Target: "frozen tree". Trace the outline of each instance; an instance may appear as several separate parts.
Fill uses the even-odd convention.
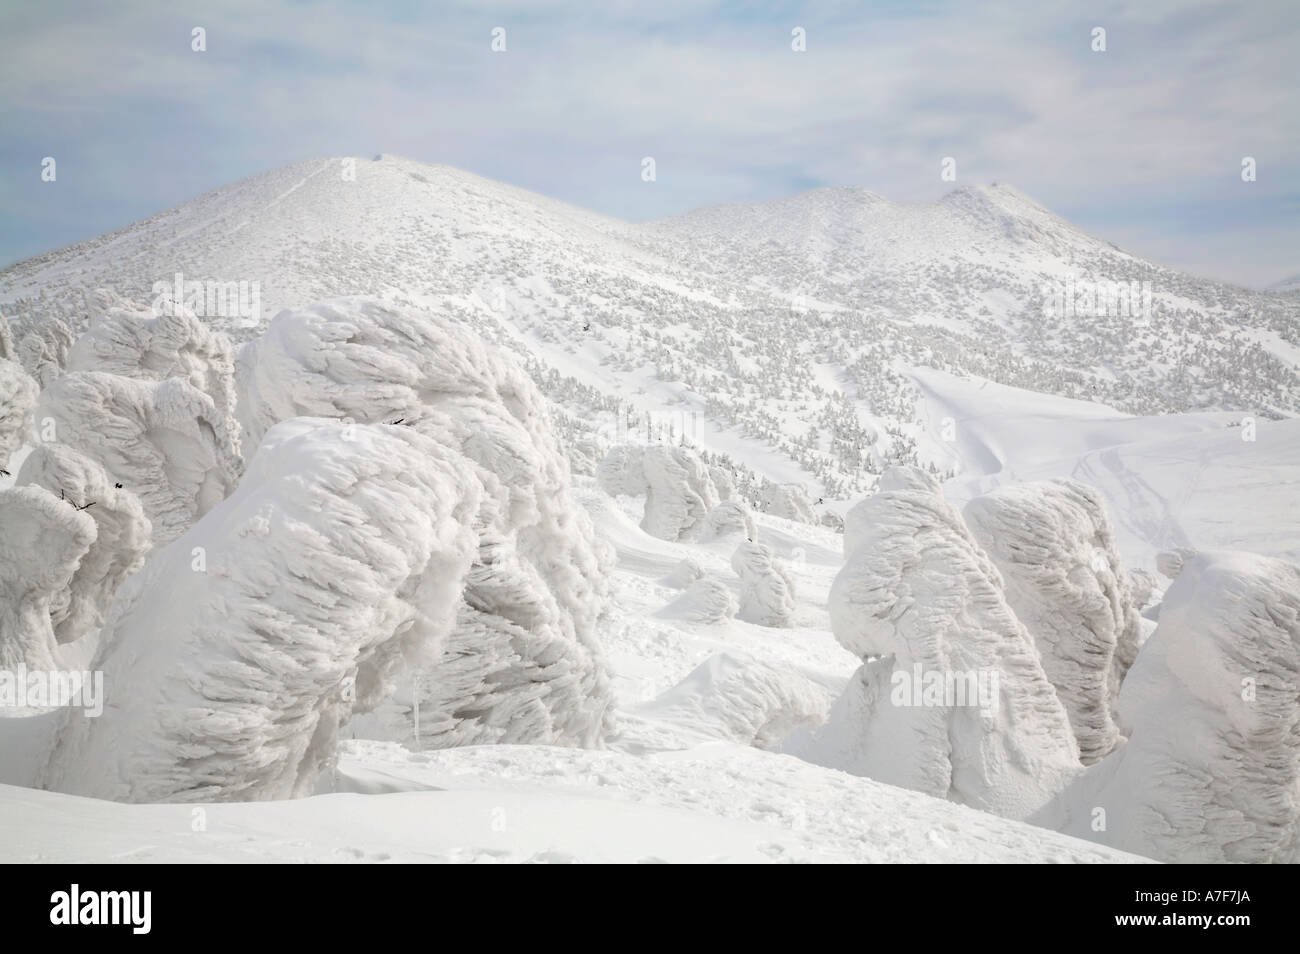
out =
[[[740,536],[751,541],[756,538],[757,532],[753,517],[744,504],[734,500],[724,500],[711,510],[706,517],[700,540],[706,542],[733,536]]]
[[[643,447],[617,446],[611,449],[597,471],[597,478],[602,489],[613,495],[646,496],[646,504],[641,526],[649,535],[672,541],[696,539],[703,530],[705,517],[720,502],[708,467],[696,453],[687,448],[667,445],[652,445]]]
[[[642,528],[653,536],[668,540],[688,540],[697,537],[708,514],[720,502],[707,467],[698,455],[686,448],[654,445],[646,448],[643,460],[647,487],[647,499]]]
[[[11,454],[25,442],[30,429],[39,390],[35,381],[16,363],[0,356],[0,469],[5,469]]]
[[[229,494],[237,482],[241,462],[229,443],[221,437],[226,420],[208,395],[177,377],[157,383],[98,372],[76,372],[61,376],[41,393],[36,416],[54,420],[56,440],[97,462],[113,480],[138,496],[151,522],[155,546],[170,542]]]
[[[808,524],[814,524],[818,522],[812,501],[804,487],[798,484],[784,484],[770,483],[764,486],[762,493],[761,508],[764,512],[773,516]]]
[[[677,589],[684,589],[705,575],[705,571],[694,557],[686,556],[660,581],[662,585]]]
[[[601,489],[612,496],[640,496],[646,493],[646,482],[643,462],[645,447],[636,445],[616,445],[611,447],[596,469],[597,482]]]
[[[322,414],[341,419],[343,432],[367,422],[416,431],[462,456],[486,492],[476,527],[480,542],[474,566],[467,577],[458,622],[439,661],[407,674],[411,695],[420,700],[421,744],[434,746],[494,742],[536,742],[597,746],[613,727],[613,693],[597,630],[608,609],[608,580],[613,561],[612,549],[596,539],[589,517],[571,498],[569,468],[559,448],[543,396],[519,365],[483,342],[474,329],[432,314],[361,299],[339,299],[276,315],[263,336],[242,349],[239,359],[240,413],[252,446],[268,424],[288,414]]]
[[[662,617],[702,623],[715,623],[734,617],[738,611],[739,605],[730,588],[720,580],[706,575],[690,583],[680,595],[656,614]]]
[[[47,386],[62,373],[70,349],[76,336],[72,326],[61,316],[51,314],[43,316],[39,322],[29,323],[17,344],[16,352],[17,358],[29,375],[35,379],[41,387]]]
[[[51,614],[58,643],[73,642],[100,626],[103,614],[118,586],[141,567],[151,544],[151,525],[136,494],[115,484],[96,462],[60,444],[40,444],[27,457],[17,476],[17,485],[34,484],[71,502],[94,521],[97,533],[87,552],[82,556],[67,587],[53,597]]]
[[[1044,670],[1068,712],[1084,765],[1094,763],[1116,747],[1121,736],[1112,716],[1120,685],[1137,652],[1141,634],[1140,621],[1100,492],[1072,479],[1009,485],[970,500],[963,509],[967,527],[1001,572],[1007,602],[1034,639]]]
[[[1173,580],[1180,574],[1186,560],[1195,554],[1196,550],[1189,548],[1178,548],[1168,551],[1163,551],[1157,554],[1156,563],[1158,572],[1168,579]]]
[[[1139,610],[1146,608],[1152,601],[1157,592],[1158,580],[1150,571],[1140,568],[1135,568],[1128,571],[1129,584],[1133,603]]]
[[[895,490],[907,490],[940,495],[940,486],[933,476],[918,467],[909,465],[897,465],[887,468],[881,476],[877,486],[877,493]],[[843,551],[846,558],[850,556],[859,544],[870,532],[869,524],[874,508],[870,502],[872,498],[868,496],[852,507],[845,516],[843,527],[844,534]]]
[[[225,455],[238,460],[240,455],[239,427],[236,418],[236,399],[234,379],[234,355],[230,341],[224,334],[210,330],[185,306],[169,303],[156,318],[115,304],[77,340],[68,355],[66,371],[94,371],[151,381],[181,378],[208,396],[216,407],[220,424],[216,436],[227,446]]]
[[[793,582],[786,570],[773,556],[771,548],[746,540],[739,543],[731,558],[731,566],[740,578],[739,618],[763,626],[784,628],[791,626],[795,607],[795,590]]]
[[[1081,770],[1078,751],[1065,711],[1042,669],[1030,637],[1005,601],[999,573],[970,535],[957,513],[935,493],[898,489],[873,495],[864,507],[866,534],[835,579],[829,597],[831,625],[838,641],[865,662],[836,706],[826,727],[808,738],[791,741],[791,751],[822,764],[1020,819],[1039,808]]]
[[[1159,626],[1144,645],[1124,684],[1119,703],[1120,724],[1130,733],[1127,743],[1089,770],[1033,820],[1039,824],[1170,863],[1300,863],[1300,609],[1300,567],[1286,561],[1250,554],[1225,552],[1187,556],[1162,602]]]
[[[937,479],[927,471],[914,465],[895,465],[885,469],[877,485],[877,493],[896,490],[911,490],[939,494],[941,489]]]
[[[720,501],[730,501],[736,496],[736,483],[732,472],[725,467],[714,464],[709,466],[709,473]]]
[[[659,719],[675,723],[693,731],[701,741],[727,740],[764,749],[773,748],[794,731],[818,725],[825,720],[830,702],[827,691],[796,672],[728,653],[711,656],[675,686],[642,708],[642,712],[651,712]]]
[[[400,658],[437,658],[454,624],[460,594],[479,545],[474,527],[483,501],[481,484],[460,455],[407,428],[360,426],[346,436],[336,423],[301,418],[270,431],[236,491],[170,546],[154,552],[143,569],[120,588],[104,626],[96,666],[113,689],[112,703],[98,719],[73,718],[66,722],[46,770],[45,788],[125,801],[190,801],[288,798],[307,794],[333,755],[336,733],[354,710],[371,707],[388,691]],[[50,496],[35,487],[16,490]],[[92,536],[94,521],[82,514]]]
[[[17,362],[18,358],[13,334],[8,320],[5,315],[0,314],[0,359]]]
[[[21,664],[36,670],[54,670],[58,668],[53,612],[72,579],[79,561],[96,539],[96,526],[89,514],[39,487],[26,486],[0,490],[0,613],[0,670],[12,670]]]

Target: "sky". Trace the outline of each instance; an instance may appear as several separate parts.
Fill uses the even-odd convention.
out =
[[[308,158],[388,153],[460,168],[634,222],[663,217],[708,204],[772,199],[823,186],[859,186],[903,202],[932,200],[958,186],[1002,181],[1089,231],[1143,257],[1204,276],[1258,288],[1300,273],[1300,2],[1140,1],[763,3],[606,0],[600,3],[241,0],[190,2],[0,0],[0,267],[110,231],[257,172]],[[656,180],[642,181],[642,158],[655,158]],[[956,181],[940,178],[944,158],[955,159]],[[42,181],[45,157],[55,158],[55,180]],[[1254,159],[1255,181],[1242,181],[1242,163]],[[496,29],[504,30],[505,51],[491,49]],[[194,29],[203,28],[206,50],[194,50]],[[806,50],[793,50],[795,30],[803,30]],[[1105,51],[1094,50],[1096,28],[1104,29]]]

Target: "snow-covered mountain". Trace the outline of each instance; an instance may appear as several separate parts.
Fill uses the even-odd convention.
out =
[[[19,331],[59,315],[79,327],[95,314],[94,289],[107,288],[143,306],[183,275],[185,281],[255,283],[257,315],[207,318],[241,341],[280,309],[342,294],[450,309],[485,337],[520,354],[547,395],[572,414],[561,426],[568,441],[595,459],[627,423],[691,431],[701,447],[739,456],[763,479],[807,481],[814,497],[845,499],[868,489],[888,462],[920,462],[946,471],[951,456],[917,425],[912,368],[937,368],[1046,393],[1098,401],[1130,415],[1224,409],[1273,419],[1300,411],[1300,304],[1294,297],[1257,292],[1192,277],[1142,260],[1080,230],[1007,185],[961,187],[935,203],[896,203],[858,188],[825,189],[762,204],[717,206],[642,225],[627,224],[447,167],[384,156],[304,162],[243,180],[114,233],[0,271],[0,307]],[[1150,314],[1079,315],[1064,306],[1094,283],[1150,283]]]
[[[386,157],[308,162],[253,177],[122,230],[0,271],[0,731],[0,860],[112,860],[276,860],[975,861],[1295,860],[1300,834],[1295,585],[1300,557],[1300,300],[1182,276],[1090,236],[1006,185],[959,189],[934,204],[898,204],[859,189],[831,189],[633,226],[455,170]],[[12,702],[3,675],[18,666],[106,673],[111,689],[101,716]],[[199,839],[173,804],[121,807],[103,800],[197,803],[223,821]],[[1097,294],[1133,281],[1133,309],[1098,315]],[[89,819],[99,835],[80,841],[66,818]],[[944,695],[969,676],[971,699]]]

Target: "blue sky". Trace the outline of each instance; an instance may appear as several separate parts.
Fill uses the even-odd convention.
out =
[[[858,185],[898,200],[931,200],[953,187],[938,176],[943,156],[957,159],[957,184],[1008,182],[1087,229],[1140,255],[1196,273],[1258,287],[1300,272],[1300,5],[1291,0],[1249,3],[1194,2],[836,3],[607,2],[603,3],[313,2],[306,0],[74,3],[46,0],[0,6],[0,266],[126,225],[211,189],[287,162],[323,156],[393,154],[452,165],[623,218],[643,221],[711,203],[772,198],[824,185]],[[657,181],[641,181],[641,157],[656,157]],[[191,51],[192,28],[206,29],[207,52]],[[493,27],[506,29],[506,53],[490,50]],[[41,182],[41,160],[57,160],[57,181]],[[1244,156],[1257,160],[1257,181],[1241,181]],[[1093,53],[1091,31],[1106,29],[1107,52]],[[794,27],[806,30],[807,52],[790,49]]]

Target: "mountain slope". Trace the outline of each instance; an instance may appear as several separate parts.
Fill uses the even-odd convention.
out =
[[[887,462],[921,460],[943,468],[948,457],[920,425],[911,368],[932,367],[1068,397],[1103,401],[1124,414],[1227,409],[1278,418],[1300,411],[1300,302],[1291,296],[1254,292],[1195,278],[1143,261],[1087,234],[1007,186],[961,188],[935,203],[896,203],[855,188],[822,189],[770,203],[714,207],[643,225],[627,224],[450,168],[385,156],[372,160],[303,162],[243,180],[120,231],[0,270],[0,305],[19,337],[54,316],[80,327],[98,313],[93,291],[104,286],[144,307],[181,272],[186,280],[256,283],[259,315],[224,314],[206,319],[243,341],[279,309],[348,293],[445,309],[521,355],[552,401],[580,470],[628,429],[683,435],[709,450],[745,459],[759,478],[808,481],[816,496],[845,499],[870,488]],[[1087,317],[1043,314],[1050,284],[1070,280],[1151,282],[1152,315]]]

